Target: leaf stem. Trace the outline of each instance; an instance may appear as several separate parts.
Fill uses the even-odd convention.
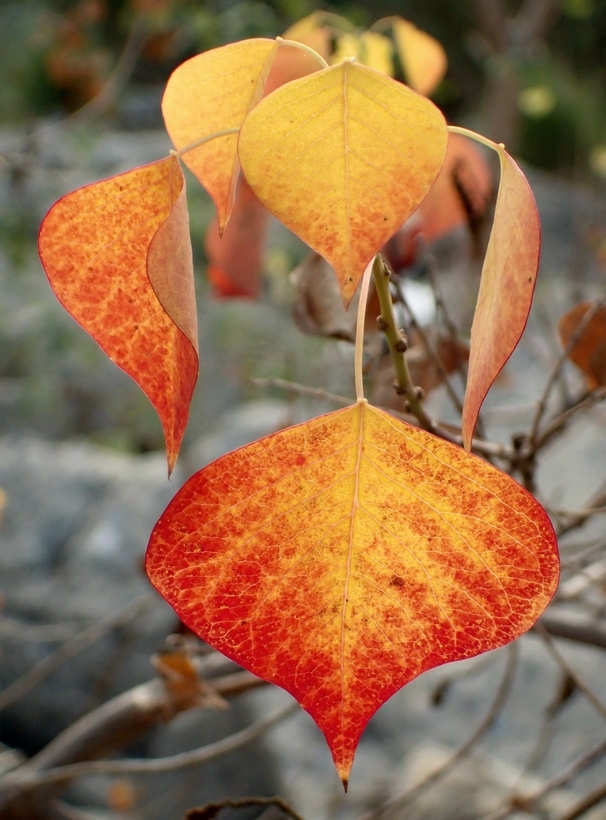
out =
[[[319,62],[321,66],[325,69],[330,67],[326,60],[312,48],[302,43],[292,40],[286,40],[278,36],[276,39],[277,45],[284,45],[297,48],[311,56]]]
[[[490,148],[500,154],[501,152],[505,150],[505,145],[502,143],[496,143],[488,138],[481,135],[471,130],[461,127],[448,125],[447,128],[448,132],[458,134],[472,139]]]
[[[358,306],[356,327],[354,368],[356,400],[359,402],[365,400],[364,394],[363,375],[363,359],[365,316],[371,275],[375,262],[378,257],[374,257],[368,264],[363,274]]]
[[[435,432],[435,424],[423,407],[420,393],[412,383],[412,379],[405,356],[406,340],[401,330],[397,327],[389,285],[389,270],[382,260],[381,255],[376,255],[373,267],[374,280],[381,308],[381,315],[378,320],[381,328],[387,340],[396,373],[395,389],[400,394],[405,395],[411,412],[417,419],[421,427],[430,432]]]
[[[221,130],[200,138],[178,150],[171,150],[169,154],[178,158],[182,157],[186,153],[206,143],[218,138],[225,136],[239,133],[240,127],[230,128]]]

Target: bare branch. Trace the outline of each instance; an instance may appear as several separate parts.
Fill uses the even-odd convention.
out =
[[[508,646],[507,658],[502,679],[494,699],[484,718],[468,738],[439,769],[433,772],[403,795],[395,800],[364,816],[361,820],[381,820],[387,816],[386,812],[403,808],[411,803],[423,793],[450,772],[455,766],[461,762],[491,727],[497,718],[510,692],[516,670],[518,658],[517,645],[513,643]]]
[[[37,664],[30,670],[17,680],[0,692],[0,710],[7,708],[31,691],[64,663],[98,641],[108,633],[124,624],[131,622],[133,618],[149,608],[153,600],[153,595],[147,594],[130,604],[121,611],[103,620],[93,624],[63,644]]]
[[[4,778],[4,790],[14,799],[17,793],[22,793],[53,785],[65,784],[76,778],[94,775],[118,775],[135,774],[146,775],[170,772],[206,763],[237,749],[255,739],[272,726],[294,713],[301,707],[296,703],[287,705],[258,720],[248,727],[228,737],[194,750],[163,758],[147,759],[101,760],[70,764],[40,772],[31,770],[27,765],[16,771],[11,773]]]
[[[533,630],[541,637],[550,653],[559,664],[568,673],[575,684],[599,713],[605,721],[606,719],[606,708],[589,687],[557,649],[548,631],[540,620],[534,625]]]
[[[217,803],[209,803],[204,806],[188,811],[184,820],[210,820],[218,816],[222,809],[227,807],[236,808],[255,806],[276,806],[294,820],[303,820],[303,818],[292,809],[285,801],[278,797],[265,798],[259,797],[252,797],[250,798],[230,799],[228,798]]]

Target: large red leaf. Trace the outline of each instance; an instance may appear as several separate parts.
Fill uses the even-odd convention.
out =
[[[517,345],[526,325],[533,297],[539,260],[541,232],[539,216],[533,194],[523,173],[502,146],[498,146],[501,170],[501,177],[492,230],[483,267],[479,293],[471,331],[469,370],[462,419],[462,430],[465,447],[470,449],[474,429],[481,405],[489,389]]]
[[[153,530],[147,553],[147,575],[188,626],[219,650],[257,674],[287,689],[314,718],[328,741],[340,776],[346,784],[359,738],[370,717],[397,690],[426,669],[501,646],[528,629],[547,605],[558,583],[558,561],[555,537],[548,517],[536,500],[512,479],[480,459],[363,402],[285,430],[226,455],[193,476],[177,494]]]
[[[60,199],[51,209],[42,223],[39,238],[40,256],[52,288],[65,308],[99,344],[111,359],[128,373],[144,391],[158,412],[163,426],[170,473],[176,459],[187,421],[190,403],[198,372],[197,332],[191,249],[184,180],[178,161],[171,157],[77,190]]]

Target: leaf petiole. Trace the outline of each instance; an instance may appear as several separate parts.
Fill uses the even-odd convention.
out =
[[[178,150],[173,149],[169,151],[170,155],[179,158],[190,151],[213,140],[221,137],[239,133],[240,128],[238,127],[221,130],[200,138]]]
[[[362,276],[360,293],[357,316],[355,344],[355,362],[354,367],[356,398],[358,402],[365,400],[364,394],[363,377],[363,354],[364,340],[365,318],[371,274],[377,257],[374,257],[367,266]]]
[[[302,43],[292,40],[284,39],[279,36],[275,38],[278,45],[284,45],[296,48],[306,53],[311,56],[319,62],[322,68],[326,69],[330,67],[326,60],[312,48]]]
[[[505,145],[502,143],[497,143],[471,130],[461,127],[448,125],[447,128],[448,132],[458,134],[472,139],[490,148],[499,154],[505,149]]]

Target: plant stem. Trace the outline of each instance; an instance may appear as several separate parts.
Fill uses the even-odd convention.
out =
[[[325,69],[330,67],[323,57],[310,47],[302,43],[292,40],[286,40],[280,37],[276,37],[276,42],[280,45],[284,45],[297,48],[311,56],[319,62],[321,66]]]
[[[182,157],[186,153],[206,143],[218,138],[229,135],[239,133],[240,129],[239,127],[235,128],[229,128],[221,130],[200,138],[178,150],[171,150],[169,154],[178,158]]]
[[[471,130],[461,127],[448,125],[447,130],[451,133],[455,133],[472,139],[490,148],[500,154],[501,152],[505,150],[505,146],[502,142],[498,144],[488,138],[481,135]]]
[[[396,380],[394,385],[398,393],[405,395],[411,412],[417,419],[421,427],[430,432],[435,432],[435,424],[426,412],[422,404],[420,395],[413,383],[405,356],[406,342],[401,331],[397,327],[389,285],[389,272],[380,255],[376,255],[373,267],[374,280],[381,308],[381,314],[379,322],[387,340],[396,373]]]
[[[365,316],[371,275],[374,265],[379,257],[378,256],[369,262],[363,274],[359,299],[356,325],[355,354],[354,368],[356,401],[365,401],[363,379],[363,358],[364,338]]]

